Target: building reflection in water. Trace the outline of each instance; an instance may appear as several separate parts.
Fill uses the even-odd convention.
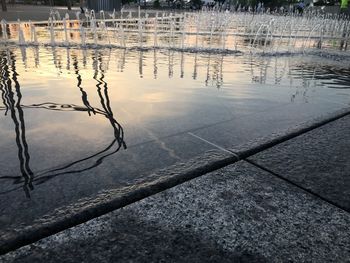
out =
[[[22,186],[27,197],[31,196],[28,191],[33,190],[33,181],[34,175],[30,167],[30,156],[28,148],[28,144],[26,138],[26,133],[24,115],[23,109],[21,104],[22,96],[18,79],[18,75],[16,71],[16,59],[11,52],[1,53],[0,69],[1,81],[0,87],[2,95],[3,103],[5,106],[5,115],[7,116],[8,113],[14,124],[15,130],[15,139],[18,150],[18,156],[20,172],[24,182]],[[15,181],[18,183],[18,177]]]
[[[127,147],[124,138],[124,131],[122,127],[114,117],[110,102],[108,91],[108,84],[104,80],[104,71],[101,56],[97,55],[93,57],[94,76],[92,77],[97,81],[96,90],[99,97],[102,108],[92,107],[88,99],[88,95],[82,86],[82,78],[79,72],[79,64],[76,56],[72,56],[74,70],[77,81],[77,87],[81,94],[83,106],[67,103],[61,104],[50,102],[45,102],[37,104],[27,105],[22,104],[22,96],[21,89],[16,68],[16,58],[12,51],[7,50],[0,53],[0,75],[1,75],[0,88],[1,96],[4,107],[0,107],[4,112],[5,116],[9,116],[13,121],[15,129],[15,138],[18,151],[18,157],[21,176],[2,176],[0,179],[8,180],[12,180],[15,185],[20,184],[28,198],[30,197],[30,191],[34,190],[34,185],[41,184],[51,179],[60,175],[81,173],[92,169],[102,164],[104,159],[118,152],[121,148],[126,149]],[[113,139],[105,149],[86,157],[71,162],[65,165],[34,174],[30,166],[30,161],[29,146],[26,138],[25,119],[24,110],[29,108],[59,111],[64,111],[87,112],[89,116],[99,114],[105,117],[110,124],[113,130]],[[62,64],[57,59],[56,52],[53,52],[55,67],[60,68]],[[78,164],[84,166],[84,168],[75,168]],[[40,60],[35,59],[36,63]],[[11,191],[18,189],[19,188],[15,188]]]

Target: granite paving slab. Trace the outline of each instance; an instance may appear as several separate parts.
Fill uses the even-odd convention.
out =
[[[5,255],[0,258],[8,262],[151,262],[348,262],[350,255],[350,214],[248,163],[242,161],[187,182],[103,216]]]
[[[159,170],[178,163],[184,163],[213,149],[214,147],[187,134],[179,136],[173,136],[165,139],[137,145],[131,147],[126,150],[121,150],[118,154],[114,153],[117,148],[113,147],[104,153],[94,157],[54,167],[56,169],[36,175],[28,183],[21,177],[1,176],[0,195],[0,216],[1,232],[17,227],[22,224],[31,225],[36,220],[55,209],[78,201],[83,198],[96,196],[100,191],[122,187],[129,185]],[[51,159],[43,155],[39,161],[47,164]],[[0,161],[5,168],[7,159],[4,155]],[[65,158],[70,153],[66,153]]]
[[[350,164],[349,160],[350,152],[350,136],[348,132],[350,125],[350,115],[329,123],[319,128],[294,138],[265,151],[259,153],[248,158],[265,168],[322,197],[336,204],[346,210],[350,212]]]
[[[55,210],[71,205],[86,197],[95,198],[102,191],[121,189],[163,169],[201,157],[215,148],[230,155],[226,150],[196,136],[195,131],[211,127],[209,137],[215,137],[231,143],[231,132],[235,132],[234,140],[245,141],[247,135],[252,141],[274,129],[293,126],[295,122],[289,120],[303,121],[310,116],[316,116],[342,108],[344,104],[325,102],[319,99],[335,92],[322,86],[316,88],[306,101],[299,91],[304,79],[298,78],[289,85],[289,79],[283,78],[276,84],[273,67],[268,69],[267,79],[252,83],[252,78],[257,72],[251,73],[253,59],[248,56],[226,56],[157,51],[147,52],[132,50],[79,50],[68,48],[25,47],[6,46],[1,49],[0,71],[3,77],[0,87],[3,97],[0,118],[0,148],[2,152],[0,160],[0,232],[30,226]],[[225,82],[217,86],[207,81],[216,62],[210,66],[214,58],[225,65]],[[180,70],[183,63],[184,75],[169,76],[169,59],[173,61],[173,66]],[[286,122],[274,121],[274,116],[281,112],[291,114]],[[192,76],[192,69],[198,64],[198,77]],[[259,62],[269,62],[271,58],[258,57]],[[269,121],[261,122],[261,115],[269,116]],[[292,58],[279,58],[284,62],[296,60]],[[229,126],[234,122],[236,131]],[[266,133],[261,133],[267,123]],[[245,127],[241,133],[236,128]]]
[[[87,178],[82,181],[83,187],[78,182],[74,190],[77,193],[72,197],[71,191],[67,193],[65,188],[52,188],[50,194],[46,191],[47,200],[42,200],[36,201],[28,200],[21,203],[17,200],[14,202],[10,199],[1,205],[2,211],[11,210],[7,213],[1,213],[1,218],[3,227],[0,232],[0,254],[2,254],[45,237],[104,214],[169,188],[186,181],[226,166],[235,162],[237,158],[228,152],[217,150],[209,150],[195,157],[181,161],[178,161],[174,164],[161,169],[155,169],[153,172],[145,170],[143,176],[117,183],[113,183],[109,186],[103,185],[103,187],[96,182],[92,182],[87,186],[92,186],[92,193],[86,192],[87,187],[84,184],[86,180],[92,180]],[[7,214],[12,213],[18,213],[18,218],[11,219]],[[61,193],[61,201],[56,199],[57,193]],[[54,186],[61,184],[63,179],[58,183],[54,181]],[[103,176],[107,173],[105,171],[98,176]],[[27,215],[27,219],[23,217],[23,214]],[[18,211],[15,209],[21,209],[25,211]],[[14,199],[18,195],[13,195]],[[74,200],[70,204],[69,200]]]

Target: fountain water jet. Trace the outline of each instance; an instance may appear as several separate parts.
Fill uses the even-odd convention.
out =
[[[20,20],[18,18],[18,41],[20,46],[25,46],[26,44],[26,42],[24,36],[23,29],[22,29]]]
[[[37,36],[36,31],[35,25],[31,22],[30,21],[31,36],[31,42],[36,45],[37,44],[38,44]]]
[[[143,13],[139,7],[136,17],[132,18],[131,10],[128,16],[123,15],[124,9],[118,18],[116,12],[110,13],[100,12],[98,20],[93,10],[85,12],[85,20],[80,12],[75,13],[77,21],[70,21],[67,14],[62,20],[55,11],[51,11],[49,21],[38,22],[30,24],[31,32],[31,41],[25,44],[41,43],[45,45],[57,46],[78,45],[78,43],[70,42],[70,33],[76,36],[76,32],[80,32],[80,45],[92,45],[96,48],[103,46],[130,48],[154,48],[177,49],[196,51],[215,52],[254,51],[269,54],[313,51],[312,49],[321,48],[322,52],[333,51],[346,51],[349,38],[349,23],[341,19],[336,20],[333,16],[318,16],[306,15],[302,17],[293,15],[279,16],[261,12],[257,14],[224,11],[217,8],[211,9],[204,8],[202,11],[194,13],[157,13],[151,18],[147,12]],[[11,43],[13,36],[8,36],[5,29],[7,25],[6,21],[1,21],[3,40]],[[46,28],[49,34],[40,32],[44,27],[35,25],[49,24]],[[23,45],[25,42],[18,31],[18,44]]]
[[[157,30],[158,32],[158,13],[157,11],[155,16],[154,23],[154,47],[155,49],[158,45],[157,41],[158,37]]]
[[[4,39],[5,40],[9,39],[8,38],[7,29],[7,25],[6,20],[2,19],[0,23],[1,24],[2,32],[2,36]]]
[[[55,35],[53,21],[50,17],[49,20],[50,33],[50,37],[51,45],[54,46],[55,46]]]
[[[93,34],[94,44],[96,47],[97,45],[98,38],[97,35],[97,27],[96,20],[94,16],[91,17],[91,22],[89,23],[91,23],[90,27]]]
[[[69,44],[68,35],[67,26],[67,22],[65,17],[63,20],[63,23],[64,32],[65,38],[64,43],[67,47]]]

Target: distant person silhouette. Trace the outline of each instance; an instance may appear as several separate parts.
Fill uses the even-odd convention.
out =
[[[297,8],[296,6],[299,15],[303,15],[304,10],[305,6],[304,1],[302,0],[297,4]]]
[[[346,15],[350,15],[350,12],[348,0],[341,0],[340,11],[340,13]]]

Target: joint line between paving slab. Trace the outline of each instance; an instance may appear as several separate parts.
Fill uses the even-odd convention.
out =
[[[345,106],[349,107],[350,105],[346,103],[336,101],[321,97],[319,97],[319,99],[324,101],[331,102],[336,104]]]
[[[346,210],[347,209],[338,204],[310,190],[284,177],[257,163],[253,161],[248,159],[244,159],[244,161],[245,161],[256,167],[265,171],[282,180],[286,182],[295,186],[305,192],[322,200],[323,201],[328,203],[349,214],[350,214],[350,212]]]
[[[258,164],[251,160],[247,159],[251,156],[268,149],[273,147],[286,141],[294,138],[323,126],[346,116],[350,114],[348,111],[347,113],[334,117],[319,123],[306,129],[302,129],[298,132],[294,134],[292,132],[288,137],[288,135],[281,141],[277,140],[276,142],[261,149],[257,149],[256,153],[254,151],[248,155],[243,157],[233,151],[224,148],[199,136],[192,133],[188,131],[188,134],[200,140],[217,148],[218,149],[231,154],[239,160],[243,160],[258,168],[259,168],[277,177],[290,184],[291,184],[308,193],[344,211],[349,214],[350,212],[345,208],[326,198],[321,196],[318,194],[308,189],[301,186],[286,178],[285,178],[278,174]]]
[[[218,149],[230,154],[230,155],[234,155],[234,156],[239,159],[238,160],[240,159],[238,155],[237,154],[222,147],[207,140],[201,137],[190,132],[188,132],[188,134],[204,142],[217,148]]]
[[[350,109],[345,112],[336,114],[324,120],[305,127],[298,130],[282,136],[277,139],[258,147],[254,147],[254,149],[244,154],[235,153],[202,138],[188,131],[189,135],[209,144],[235,158],[235,161],[230,160],[222,161],[214,166],[208,167],[205,169],[196,168],[197,172],[191,172],[191,176],[183,175],[180,183],[173,180],[170,187],[163,184],[157,189],[153,185],[152,192],[148,191],[141,194],[135,195],[133,201],[123,196],[118,200],[114,200],[114,204],[107,202],[94,210],[99,209],[97,214],[91,214],[91,209],[85,211],[75,218],[73,223],[67,223],[66,221],[58,222],[58,226],[56,230],[49,229],[47,226],[43,234],[39,235],[36,229],[35,233],[36,233],[34,237],[30,237],[31,232],[27,232],[28,237],[17,237],[13,240],[6,240],[11,242],[6,247],[1,250],[0,246],[0,254],[3,254],[20,247],[34,242],[40,239],[84,222],[107,213],[121,207],[125,206],[169,188],[177,185],[181,183],[200,176],[209,172],[215,171],[232,164],[240,160],[244,160],[253,165],[258,166],[250,161],[245,159],[254,154],[288,140],[296,137],[302,134],[315,129],[336,120],[346,116],[350,114]],[[349,212],[344,209],[340,206],[306,189],[288,180],[262,167],[260,168],[279,178],[317,197],[336,207],[349,213]],[[108,208],[107,204],[112,206]]]
[[[241,152],[237,152],[233,150],[231,151],[233,152],[237,155],[238,155],[240,160],[243,160],[251,156],[271,148],[275,146],[302,135],[335,121],[345,117],[346,116],[350,115],[350,108],[345,111],[346,112],[339,113],[331,117],[329,117],[314,123],[313,124],[304,126],[293,131],[291,131],[276,137],[258,145],[246,151]]]

